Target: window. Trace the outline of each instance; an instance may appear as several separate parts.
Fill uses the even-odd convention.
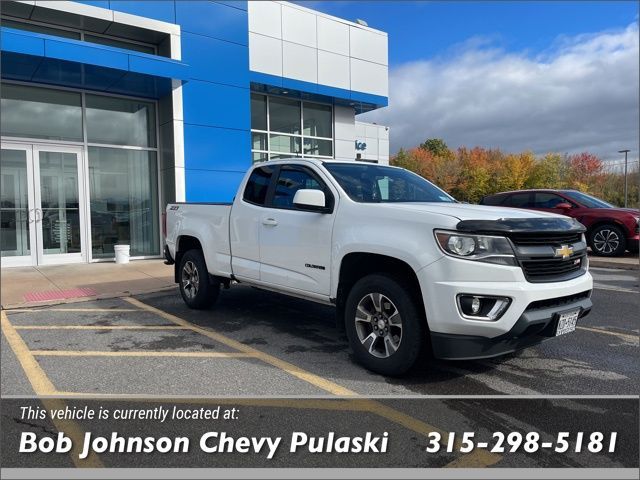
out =
[[[109,46],[155,55],[157,51],[156,45],[139,42],[123,38],[117,38],[112,36],[86,32],[74,28],[45,24],[45,23],[3,16],[1,19],[1,26],[20,30],[27,31],[77,40]]]
[[[156,152],[116,148],[88,147],[92,250],[93,258],[112,258],[114,254],[114,245],[119,243],[130,244],[131,256],[157,255],[159,251],[158,239],[159,237],[157,165]]]
[[[72,39],[81,40],[81,33],[76,31],[49,26],[13,20],[8,18],[2,17],[1,24],[4,27],[44,34],[58,36]]]
[[[481,200],[480,204],[484,205],[493,206],[497,206],[502,204],[505,199],[505,195],[490,195],[485,197]]]
[[[323,186],[313,174],[304,168],[286,167],[281,168],[275,190],[272,205],[277,208],[293,209],[297,208],[293,204],[294,197],[297,191],[303,189],[325,190]]]
[[[565,199],[558,195],[553,193],[540,192],[536,192],[533,207],[538,208],[554,209],[558,204],[563,203],[568,203]]]
[[[531,208],[532,204],[530,199],[532,195],[528,192],[523,193],[519,193],[511,195],[507,198],[503,205],[508,207],[523,208]]]
[[[325,167],[342,187],[352,200],[363,203],[422,202],[455,202],[453,198],[443,191],[423,178],[417,175],[402,169],[368,164],[326,163]]]
[[[154,104],[136,100],[86,94],[87,139],[89,143],[98,143],[116,145],[127,145],[145,147],[156,147],[155,114]]]
[[[567,196],[576,201],[580,203],[587,208],[615,208],[614,206],[602,200],[580,192],[578,191],[564,191],[563,193]]]
[[[0,127],[1,135],[13,137],[25,137],[82,142],[83,138],[81,93],[2,83],[1,88],[1,118]]]
[[[253,170],[246,185],[243,195],[244,200],[250,203],[258,205],[265,205],[266,197],[273,172],[273,168],[269,167],[261,167]]]
[[[294,157],[310,157],[333,158],[333,107],[330,105],[251,93],[251,104],[252,152],[254,162]]]

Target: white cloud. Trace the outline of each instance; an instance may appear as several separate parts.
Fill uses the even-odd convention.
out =
[[[536,56],[529,55],[525,52],[513,53],[494,47],[490,39],[474,39],[451,50],[447,57],[406,63],[390,71],[390,107],[358,117],[365,121],[374,121],[391,127],[391,151],[414,146],[428,138],[442,138],[452,147],[477,145],[511,151],[530,149],[537,153],[590,151],[606,159],[619,159],[618,149],[625,148],[635,150],[630,156],[637,156],[639,137],[639,48],[637,23],[625,29],[569,38],[560,38],[546,51]]]

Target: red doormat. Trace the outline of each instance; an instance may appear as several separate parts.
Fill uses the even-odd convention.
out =
[[[74,288],[75,289],[37,292],[30,292],[24,295],[24,300],[27,302],[35,302],[57,300],[82,297],[89,297],[97,295],[94,289],[88,288]]]

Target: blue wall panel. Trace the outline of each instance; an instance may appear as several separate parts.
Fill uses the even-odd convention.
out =
[[[176,23],[180,24],[183,31],[204,35],[248,46],[248,15],[246,11],[213,2],[195,1],[177,1],[176,6]]]
[[[182,47],[183,61],[190,65],[190,78],[221,83],[247,88],[249,80],[249,60],[248,47],[192,33],[182,32]]]
[[[186,201],[191,202],[230,202],[236,194],[237,188],[244,176],[244,172],[234,172],[211,170],[195,170],[185,169],[186,189]]]
[[[209,127],[185,124],[184,128],[185,148],[185,157],[188,161],[188,167],[194,169],[210,169],[245,172],[251,163],[248,153],[251,149],[250,132],[243,130],[235,130],[213,127]]]
[[[238,8],[246,11],[248,8],[248,4],[247,0],[229,0],[225,1],[221,0],[216,0],[216,3],[218,3],[236,8]]]
[[[112,10],[128,13],[158,20],[171,23],[176,23],[175,12],[175,2],[172,0],[154,0],[134,1],[126,0],[120,1],[112,0],[109,3]]]
[[[108,9],[109,7],[109,1],[107,0],[74,0],[78,3],[86,4],[89,5]]]
[[[250,129],[250,95],[248,89],[241,88],[193,80],[190,80],[183,88],[184,122],[192,124],[246,130]]]

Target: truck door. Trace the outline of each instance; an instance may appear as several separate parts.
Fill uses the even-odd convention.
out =
[[[301,189],[318,189],[324,191],[327,204],[333,206],[335,195],[319,174],[308,167],[295,165],[284,165],[279,170],[277,181],[261,217],[260,246],[260,280],[275,285],[325,295],[330,295],[331,249],[334,213],[322,213],[307,211],[293,205],[293,199],[296,192]]]
[[[239,192],[232,209],[230,221],[230,239],[232,259],[232,271],[237,278],[260,279],[260,231],[262,215],[265,211],[264,207],[272,177],[276,169],[269,166],[254,168],[243,191]]]

